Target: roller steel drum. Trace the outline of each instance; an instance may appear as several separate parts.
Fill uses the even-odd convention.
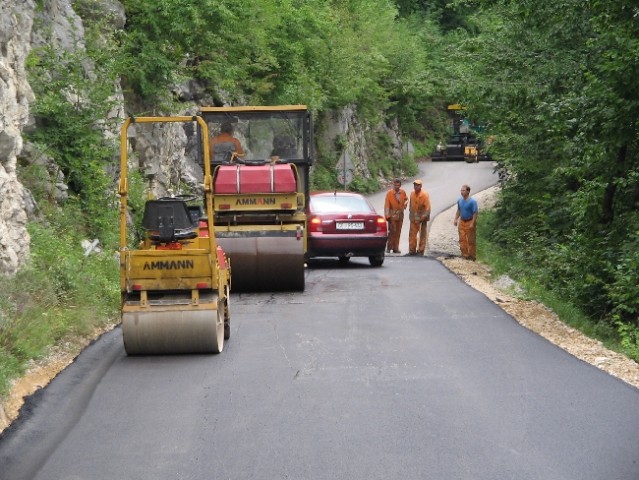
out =
[[[231,270],[231,292],[295,291],[303,291],[305,287],[304,268],[304,243],[302,239],[296,237],[295,232],[257,232],[216,232],[217,243],[222,246],[230,260]]]
[[[127,354],[134,355],[189,353],[219,353],[223,350],[224,342],[224,313],[222,304],[218,304],[217,308],[212,308],[210,303],[196,307],[190,306],[179,308],[175,306],[159,307],[148,307],[146,312],[138,308],[128,312],[125,304],[122,314],[122,327],[124,344]]]

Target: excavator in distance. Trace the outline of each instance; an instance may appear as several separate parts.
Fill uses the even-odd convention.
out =
[[[229,262],[223,248],[216,243],[213,219],[213,194],[211,169],[208,161],[209,143],[208,126],[201,117],[178,116],[174,117],[132,117],[126,120],[121,129],[121,157],[119,186],[120,204],[120,252],[121,317],[124,346],[128,355],[191,353],[220,353],[230,336],[229,296],[231,283]],[[203,185],[204,198],[194,195],[179,195],[146,200],[142,222],[142,241],[133,246],[129,235],[128,210],[129,183],[128,174],[128,128],[135,124],[181,122],[194,125],[201,135],[204,162]]]

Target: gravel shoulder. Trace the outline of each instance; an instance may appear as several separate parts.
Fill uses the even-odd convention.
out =
[[[639,364],[619,353],[609,350],[598,341],[590,338],[577,330],[562,323],[552,310],[537,302],[518,298],[516,292],[520,287],[512,280],[504,276],[494,279],[490,267],[479,262],[468,261],[461,259],[458,244],[457,230],[453,223],[455,212],[455,206],[437,216],[432,223],[429,235],[429,254],[436,257],[451,271],[472,287],[479,291],[509,314],[520,324],[545,338],[574,356],[614,376],[639,389]],[[493,187],[473,195],[479,203],[480,211],[490,209],[494,204],[497,187]]]
[[[430,225],[428,255],[435,257],[452,272],[473,288],[483,293],[488,298],[499,306],[523,326],[535,332],[579,359],[583,360],[639,389],[639,364],[618,353],[605,348],[601,343],[562,323],[554,312],[540,303],[518,298],[515,293],[518,287],[516,283],[504,276],[493,280],[490,267],[479,262],[472,262],[461,259],[457,241],[457,230],[453,223],[455,211],[454,207],[437,216]],[[74,361],[78,354],[96,338],[116,326],[112,325],[105,330],[97,331],[90,337],[75,339],[54,349],[48,357],[32,364],[24,376],[16,380],[9,395],[3,399],[0,408],[0,433],[17,417],[26,397],[45,386],[61,371]],[[473,195],[477,200],[481,211],[492,207],[498,189],[494,187]]]

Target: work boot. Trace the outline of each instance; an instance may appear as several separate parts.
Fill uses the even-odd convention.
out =
[[[387,248],[386,249],[386,253],[390,253],[393,251],[391,249]]]
[[[401,254],[402,253],[401,250],[395,250],[394,253]]]

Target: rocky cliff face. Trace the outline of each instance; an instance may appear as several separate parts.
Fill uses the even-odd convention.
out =
[[[17,156],[23,149],[22,131],[29,122],[29,105],[35,98],[26,78],[25,61],[30,50],[35,4],[33,0],[0,0],[0,273],[14,274],[29,256],[29,237],[26,227],[28,210],[31,206],[30,195],[18,180],[16,174]]]
[[[23,141],[23,131],[33,127],[33,119],[30,115],[29,108],[35,98],[27,79],[26,60],[32,49],[46,43],[61,49],[72,50],[84,48],[84,30],[82,20],[74,10],[72,0],[48,0],[42,3],[31,0],[0,0],[0,274],[14,274],[29,258],[29,235],[26,228],[28,219],[37,209],[31,195],[20,182],[17,173],[18,161],[41,164],[48,175],[51,197],[61,202],[66,199],[66,187],[64,178],[55,164],[55,160],[43,155]],[[82,4],[85,10],[96,18],[109,19],[115,28],[122,28],[124,24],[124,7],[116,0],[88,0],[74,3]]]
[[[369,167],[370,161],[374,154],[370,139],[375,136],[386,136],[393,148],[388,154],[396,160],[400,160],[405,153],[413,153],[411,144],[403,141],[396,122],[390,125],[367,125],[362,123],[358,117],[356,107],[348,106],[336,111],[324,113],[319,123],[326,126],[316,133],[320,144],[334,148],[341,155],[336,165],[337,175],[340,182],[347,185],[355,178],[374,178],[378,176],[377,172],[371,171]],[[380,180],[391,180],[389,179],[377,178]]]

